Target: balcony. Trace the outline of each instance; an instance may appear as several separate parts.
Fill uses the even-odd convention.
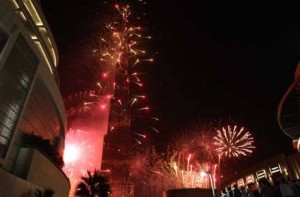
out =
[[[27,182],[27,181],[15,176],[4,170],[0,168],[0,186],[1,184],[0,191],[0,195],[3,196],[34,196],[35,193],[39,191],[42,192],[43,189],[34,184]]]
[[[14,171],[14,174],[21,178],[25,179],[26,181],[36,185],[44,189],[50,189],[54,191],[56,196],[65,197],[69,196],[70,185],[69,180],[61,169],[56,165],[44,154],[36,148],[21,148],[16,164]]]

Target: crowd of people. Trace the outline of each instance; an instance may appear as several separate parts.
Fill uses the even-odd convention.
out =
[[[221,192],[221,197],[300,197],[300,179],[298,180],[289,180],[291,179],[286,180],[285,178],[281,178],[280,181],[276,181],[272,184],[265,179],[261,180],[257,183],[259,183],[258,189],[250,186],[243,187],[245,186],[239,187],[236,184],[232,187],[227,187],[222,189]]]

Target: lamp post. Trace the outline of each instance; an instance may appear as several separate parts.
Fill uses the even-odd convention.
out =
[[[219,188],[221,191],[221,177],[222,179],[221,170],[221,158],[222,154],[219,154],[218,157],[218,167],[219,171],[218,169],[219,173]]]
[[[208,171],[201,171],[200,174],[202,176],[209,175],[211,185],[213,196],[214,197],[216,197],[215,190],[214,182],[212,174]]]

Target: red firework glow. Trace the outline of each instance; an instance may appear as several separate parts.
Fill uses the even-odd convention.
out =
[[[178,163],[174,161],[171,163],[177,179],[181,183],[183,187],[188,188],[211,188],[209,177],[205,174],[205,176],[203,172],[210,172],[213,178],[213,182],[214,186],[216,185],[217,178],[216,180],[217,170],[217,165],[210,162],[201,163],[201,164],[196,161],[192,160],[191,154],[190,153],[188,157],[186,160],[186,166],[184,166],[184,163]]]
[[[69,122],[69,126],[73,128],[68,132],[66,136],[64,160],[65,164],[64,170],[71,182],[73,192],[78,180],[87,170],[101,169],[101,162],[104,136],[108,130],[108,124],[110,124],[110,131],[117,130],[117,126],[130,126],[132,112],[137,112],[139,116],[150,111],[150,107],[145,106],[146,96],[140,93],[144,88],[143,77],[139,71],[141,65],[147,62],[153,62],[153,59],[148,57],[142,47],[141,42],[145,39],[151,39],[150,35],[145,37],[141,35],[143,29],[139,26],[131,24],[132,17],[130,7],[116,4],[112,16],[108,17],[109,21],[103,21],[105,29],[102,36],[97,36],[98,43],[96,49],[93,49],[93,54],[98,61],[97,68],[93,69],[95,77],[94,85],[89,85],[90,89],[69,97],[65,100],[69,107],[67,107],[69,116],[73,120]],[[143,133],[137,133],[135,141],[139,145],[146,140],[147,135]],[[155,128],[151,127],[151,131],[159,132]]]
[[[66,174],[69,178],[71,183],[71,187],[73,191],[71,191],[70,195],[73,193],[76,186],[80,180],[81,176],[85,175],[87,170],[91,171],[95,169],[99,169],[101,161],[101,154],[102,150],[101,149],[103,142],[103,136],[99,135],[100,132],[89,130],[70,129],[66,136],[64,158],[65,165],[63,169]]]
[[[208,188],[212,187],[210,184],[209,176],[204,176],[200,174],[204,171],[210,172],[214,180],[214,185],[217,180],[216,177],[217,173],[216,156],[216,152],[212,149],[211,145],[212,137],[210,133],[205,131],[200,132],[195,132],[183,134],[182,136],[175,141],[176,152],[173,156],[171,161],[171,165],[175,173],[177,180],[181,182],[182,186],[186,188],[197,188],[195,187],[204,188]],[[201,131],[199,127],[194,127],[198,129]]]
[[[144,30],[141,26],[141,21],[137,20],[129,5],[119,4],[113,4],[114,10],[112,16],[108,17],[108,21],[104,21],[105,25],[105,31],[99,38],[99,45],[94,49],[96,57],[101,60],[99,63],[103,70],[101,72],[101,86],[103,90],[110,89],[105,86],[108,85],[113,84],[113,96],[111,97],[110,108],[110,120],[109,124],[113,125],[117,128],[126,126],[130,127],[131,121],[138,119],[144,121],[144,119],[141,119],[142,115],[150,112],[150,107],[145,103],[147,100],[144,94],[144,89],[145,85],[143,79],[145,75],[141,74],[142,66],[151,62],[153,62],[153,58],[149,57],[143,47],[143,43],[147,42],[146,40],[151,39],[151,36],[143,36]],[[109,77],[114,79],[113,83],[106,81]],[[139,144],[143,144],[138,139],[134,139]],[[151,132],[154,129],[148,128]],[[136,118],[132,118],[133,115]]]
[[[197,157],[195,152],[187,153],[189,154],[183,156],[181,151],[170,150],[165,154],[161,154],[157,152],[155,148],[147,150],[141,154],[138,154],[130,161],[131,175],[136,180],[136,184],[141,188],[143,196],[160,196],[162,192],[170,189],[183,188],[210,188],[212,187],[208,173],[213,177],[213,187],[215,187],[217,179],[216,180],[217,168],[218,167],[214,162],[208,161],[199,161]],[[203,174],[204,171],[207,174]]]
[[[80,154],[80,152],[79,148],[74,145],[69,145],[65,147],[64,154],[64,161],[65,163],[69,163],[73,162],[77,160]]]

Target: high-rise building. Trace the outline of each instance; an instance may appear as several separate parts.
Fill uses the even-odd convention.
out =
[[[58,54],[54,39],[49,28],[42,11],[38,0],[0,0],[0,165],[0,196],[41,196],[46,192],[54,192],[56,196],[64,197],[68,195],[70,187],[69,181],[61,169],[63,164],[62,155],[63,151],[66,126],[66,119],[65,110],[58,86],[59,82],[56,69],[58,61]]]
[[[130,180],[130,176],[128,161],[128,152],[132,145],[131,126],[130,91],[130,87],[125,78],[124,72],[124,68],[116,68],[115,80],[114,97],[111,101],[110,105],[109,118],[109,128],[108,132],[105,137],[104,142],[102,169],[109,170],[112,183],[113,190],[112,195],[114,197],[132,197],[134,194],[134,187]],[[126,70],[128,65],[126,64]]]

